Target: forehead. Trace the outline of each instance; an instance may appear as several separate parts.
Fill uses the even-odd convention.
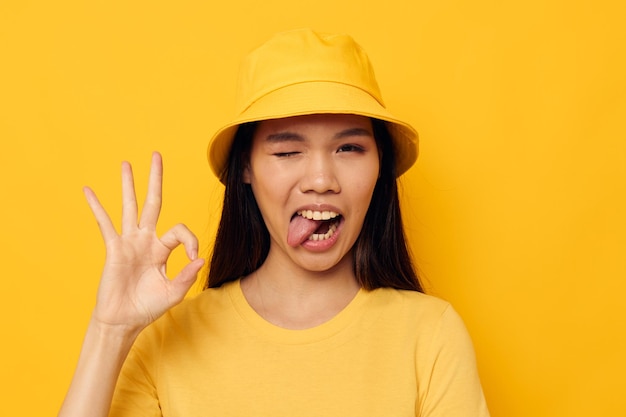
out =
[[[276,133],[289,132],[300,134],[304,136],[313,135],[320,135],[332,137],[341,132],[351,129],[362,129],[372,134],[372,124],[370,118],[361,115],[341,114],[315,114],[276,119],[265,120],[260,122],[255,132],[255,139],[266,138]]]

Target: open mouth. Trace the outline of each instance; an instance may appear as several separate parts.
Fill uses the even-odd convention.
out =
[[[306,241],[321,241],[330,239],[335,233],[342,218],[341,214],[331,211],[300,210],[292,218],[289,226],[289,230],[287,239],[290,246],[295,247]]]
[[[316,241],[329,239],[337,229],[341,217],[338,213],[331,211],[321,211],[304,210],[296,213],[300,216],[314,222],[318,223],[318,227],[308,236],[308,240]]]

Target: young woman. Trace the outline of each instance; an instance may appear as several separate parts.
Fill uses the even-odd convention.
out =
[[[488,416],[469,338],[459,317],[446,302],[424,294],[407,252],[395,180],[413,164],[417,156],[417,133],[407,124],[395,118],[385,109],[367,56],[351,38],[298,30],[278,35],[250,54],[242,66],[237,117],[214,135],[207,152],[212,169],[225,185],[224,205],[205,292],[180,304],[204,262],[197,258],[197,238],[180,224],[159,237],[154,233],[161,205],[161,158],[154,154],[147,198],[139,217],[130,165],[122,164],[123,200],[122,230],[119,235],[90,188],[84,191],[101,230],[108,251],[97,300],[75,375],[60,414],[66,416],[373,416]],[[170,252],[182,243],[191,261],[174,280],[165,277],[165,263]]]

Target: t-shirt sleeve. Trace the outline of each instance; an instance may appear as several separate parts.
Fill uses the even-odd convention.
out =
[[[155,367],[158,343],[154,338],[154,333],[148,327],[139,336],[126,359],[117,382],[109,417],[162,417],[162,414],[157,394],[155,381],[156,375]]]
[[[421,390],[418,405],[419,409],[416,414],[421,417],[489,417],[489,412],[487,408],[477,370],[474,349],[469,335],[462,320],[453,308],[448,305],[433,329],[432,338],[428,352],[428,361],[423,358],[417,358],[417,363],[422,363],[423,368],[417,372],[426,377],[425,389]]]

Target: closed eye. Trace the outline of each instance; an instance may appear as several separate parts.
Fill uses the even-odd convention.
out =
[[[300,153],[295,151],[293,152],[279,152],[273,153],[273,155],[279,158],[287,158],[292,157]]]

